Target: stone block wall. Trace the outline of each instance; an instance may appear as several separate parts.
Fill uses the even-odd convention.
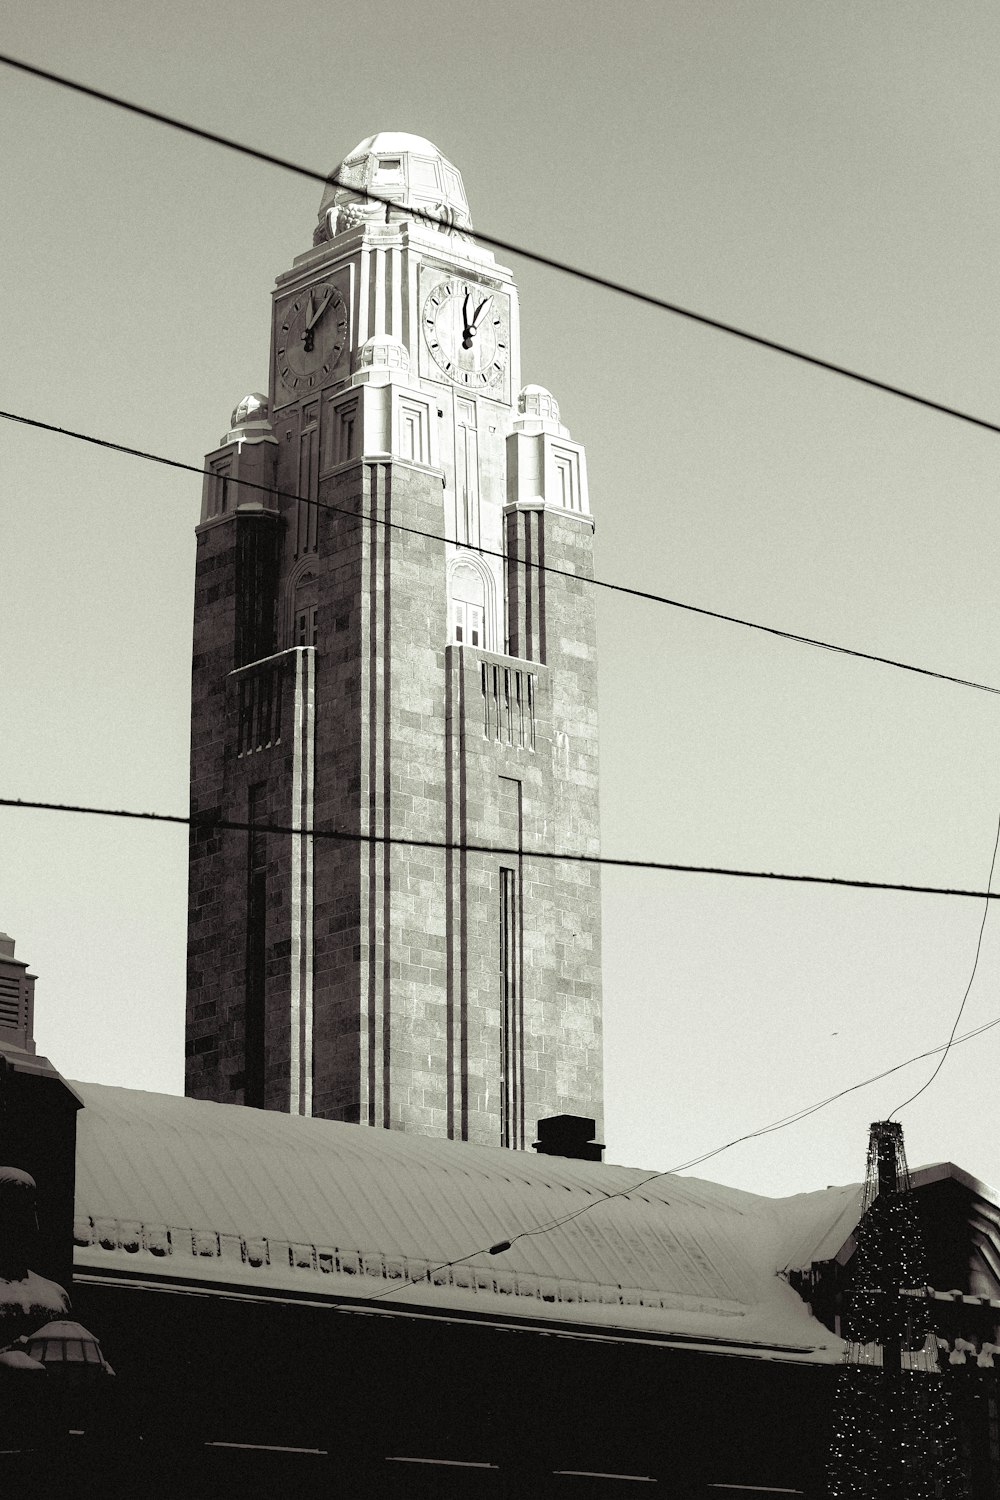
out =
[[[282,559],[275,618],[285,624],[270,656],[242,666],[237,660],[242,560],[262,553],[241,540],[239,513],[209,522],[199,530],[192,723],[192,814],[263,820],[287,827],[298,819],[315,827],[311,865],[296,865],[295,841],[289,834],[266,834],[264,965],[264,1105],[389,1128],[528,1147],[540,1117],[565,1112],[602,1117],[599,868],[538,855],[598,853],[596,651],[589,519],[534,507],[524,554],[566,571],[568,578],[534,569],[523,591],[522,653],[512,657],[449,644],[441,473],[400,459],[365,458],[318,480],[319,507],[306,529],[296,499],[285,500]],[[245,1103],[251,835],[196,825],[191,834],[186,1089],[198,1097]],[[288,641],[291,593],[308,565],[316,577],[317,645],[302,647]],[[501,885],[511,870],[516,909],[512,1007],[504,1030],[501,982]],[[293,1041],[306,1019],[299,1052],[309,1070],[311,1097],[296,1093]],[[310,949],[295,971],[296,940]],[[302,790],[308,761],[314,797]],[[510,851],[481,854],[470,844]]]

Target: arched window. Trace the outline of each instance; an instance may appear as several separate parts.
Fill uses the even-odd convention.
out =
[[[485,581],[481,572],[470,563],[458,563],[451,572],[450,622],[451,638],[456,644],[465,644],[482,649],[486,647],[485,624],[486,609]]]
[[[307,572],[297,582],[294,593],[292,625],[292,644],[296,646],[316,646],[318,633],[318,580],[315,574]]]

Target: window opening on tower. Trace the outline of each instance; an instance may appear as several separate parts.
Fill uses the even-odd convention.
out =
[[[295,645],[300,646],[316,646],[318,633],[318,607],[314,605],[308,608],[297,610],[295,618]]]
[[[452,603],[452,628],[453,638],[456,644],[465,644],[481,648],[484,644],[483,632],[484,616],[483,607],[461,599],[455,599]]]
[[[293,645],[303,647],[315,647],[318,643],[318,580],[314,574],[306,573],[298,582],[295,587],[293,613]]]
[[[450,579],[451,601],[450,615],[452,640],[457,644],[465,644],[482,649],[486,647],[485,628],[485,581],[479,570],[467,562],[460,562],[453,568]]]

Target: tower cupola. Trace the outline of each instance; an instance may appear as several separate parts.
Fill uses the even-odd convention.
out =
[[[324,190],[314,242],[318,244],[369,220],[388,222],[405,215],[406,209],[415,209],[431,217],[446,231],[471,231],[472,225],[461,173],[431,142],[420,136],[399,132],[382,132],[362,140],[332,172],[330,185]],[[387,201],[400,206],[397,212],[387,205]]]
[[[519,393],[517,403],[518,414],[513,423],[515,431],[531,433],[548,432],[563,437],[569,437],[569,430],[561,424],[559,406],[555,397],[543,386],[536,384],[527,384]]]
[[[410,355],[404,343],[387,335],[376,335],[366,341],[359,351],[356,380],[367,379],[399,380],[410,376]]]
[[[220,445],[266,443],[276,444],[277,440],[269,419],[268,397],[258,392],[253,392],[244,397],[235,408],[230,418],[230,431],[221,438]]]

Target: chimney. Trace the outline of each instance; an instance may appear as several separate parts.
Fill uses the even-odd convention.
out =
[[[562,1114],[538,1120],[538,1140],[532,1143],[533,1149],[542,1154],[589,1161],[603,1162],[604,1145],[595,1141],[596,1119],[566,1114]]]
[[[34,992],[35,976],[27,973],[27,963],[14,957],[15,940],[5,933],[0,933],[0,1046],[11,1045],[31,1054],[36,1052],[33,1034]]]

